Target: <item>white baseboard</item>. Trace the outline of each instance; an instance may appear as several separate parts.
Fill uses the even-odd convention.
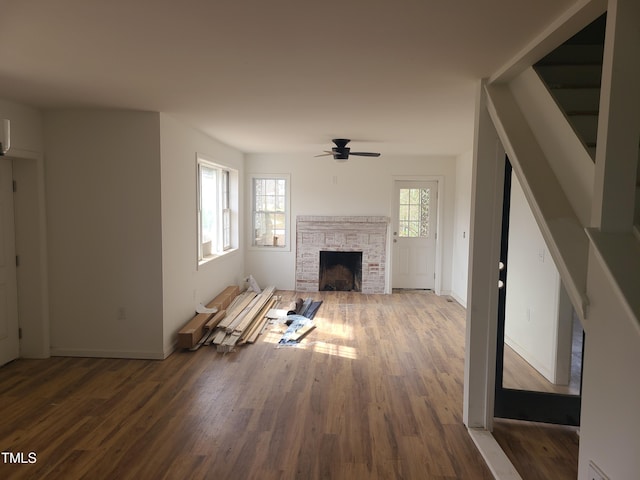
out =
[[[466,299],[462,299],[459,295],[454,292],[450,295],[457,303],[459,303],[464,309],[467,306]]]
[[[162,360],[165,358],[164,352],[126,351],[108,350],[90,350],[76,349],[54,348],[52,346],[50,353],[52,357],[58,356],[77,357],[104,358],[135,359]]]

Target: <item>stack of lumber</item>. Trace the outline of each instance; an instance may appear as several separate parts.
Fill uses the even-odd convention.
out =
[[[178,347],[191,349],[195,347],[209,332],[213,328],[224,318],[227,309],[239,294],[239,287],[235,285],[227,288],[206,305],[207,308],[218,310],[214,313],[197,313],[178,333]]]
[[[277,300],[274,296],[275,287],[271,286],[258,293],[251,291],[247,291],[237,297],[233,304],[227,310],[226,316],[219,322],[206,341],[216,346],[218,352],[229,352],[237,345],[248,343],[254,343],[268,320],[267,313],[273,307]]]

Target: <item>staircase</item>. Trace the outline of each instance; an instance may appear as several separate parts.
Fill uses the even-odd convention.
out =
[[[594,161],[596,153],[599,106],[606,21],[606,13],[597,19],[562,45],[535,64],[534,69],[546,86]],[[636,205],[634,219],[636,234],[640,235],[640,166],[637,171],[636,192]]]
[[[583,142],[593,160],[595,160],[602,67],[606,18],[606,14],[593,22],[573,37],[538,62],[534,68],[548,88],[551,94],[567,117],[577,135]]]

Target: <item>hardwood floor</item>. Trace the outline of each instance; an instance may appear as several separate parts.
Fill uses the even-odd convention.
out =
[[[505,388],[526,390],[573,395],[579,395],[581,386],[582,374],[582,356],[583,330],[579,320],[574,311],[571,368],[571,373],[568,385],[557,385],[550,382],[541,374],[505,343],[503,370],[503,384]]]
[[[577,479],[578,461],[578,450],[579,438],[575,427],[535,423],[501,419],[495,419],[493,435],[524,480],[573,480]]]
[[[267,334],[256,343],[224,356],[207,346],[195,352],[176,352],[164,361],[61,358],[45,360],[19,360],[0,369],[0,404],[7,415],[0,428],[0,447],[4,451],[37,453],[36,464],[12,465],[0,464],[0,478],[157,479],[161,478],[274,479],[454,478],[487,479],[492,477],[468,435],[461,419],[464,339],[464,311],[459,306],[425,292],[381,296],[331,292],[312,295],[325,301],[315,318],[318,326],[304,341],[301,348],[274,348],[280,334]],[[295,298],[293,292],[281,292],[287,301]]]
[[[369,295],[340,292],[324,292],[308,295],[324,301],[315,318],[317,326],[297,347],[275,348],[281,333],[268,331],[255,343],[223,356],[208,346],[194,352],[177,351],[164,361],[68,358],[40,360],[18,360],[0,368],[0,406],[4,415],[0,428],[0,449],[5,452],[36,454],[36,463],[12,464],[0,462],[0,478],[23,479],[265,479],[487,479],[493,478],[470,438],[461,420],[464,354],[464,311],[459,305],[428,292],[407,292],[390,295]],[[280,292],[285,303],[296,298],[295,292]]]

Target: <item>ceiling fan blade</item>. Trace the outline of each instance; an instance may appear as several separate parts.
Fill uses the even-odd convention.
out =
[[[330,156],[335,154],[334,153],[329,151],[325,151],[325,153],[313,156],[316,157]]]
[[[350,152],[349,155],[365,156],[370,157],[378,157],[382,154],[378,153],[372,152]]]

